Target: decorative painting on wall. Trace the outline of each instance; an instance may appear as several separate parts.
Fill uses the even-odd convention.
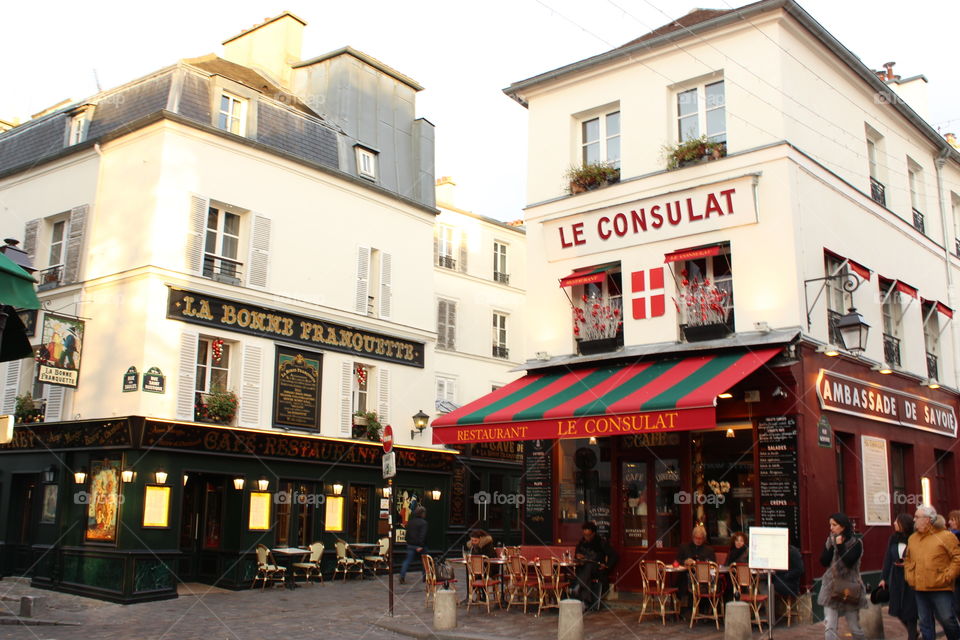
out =
[[[85,497],[87,501],[87,525],[85,536],[86,541],[107,542],[116,542],[119,511],[120,493],[120,460],[100,460],[91,463],[89,492]]]

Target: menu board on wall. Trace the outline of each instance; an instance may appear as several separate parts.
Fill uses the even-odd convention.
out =
[[[524,511],[524,543],[529,544],[549,544],[552,540],[553,524],[552,493],[553,489],[552,466],[552,445],[554,441],[548,440],[531,440],[523,448],[524,490],[525,494]]]
[[[799,510],[799,489],[797,451],[797,428],[795,416],[775,416],[761,420],[758,425],[759,474],[760,496],[760,524],[765,527],[781,527],[789,529],[791,545],[800,546]]]
[[[466,467],[462,464],[456,465],[451,473],[451,482],[450,519],[449,524],[453,526],[464,526],[466,522]]]
[[[274,424],[315,430],[319,429],[320,403],[320,390],[322,363],[320,354],[278,346],[276,350],[274,403]]]
[[[861,439],[861,452],[864,500],[865,525],[889,526],[891,522],[890,495],[887,447],[886,439],[863,435]]]

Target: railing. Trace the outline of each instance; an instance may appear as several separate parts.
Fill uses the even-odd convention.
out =
[[[913,219],[913,224],[914,228],[921,232],[925,234],[924,214],[914,208],[912,209]]]
[[[928,378],[935,380],[939,380],[938,371],[938,359],[937,355],[927,352],[926,355],[927,368]]]
[[[959,258],[960,256],[960,237],[956,238],[955,239],[955,253]]]
[[[438,258],[438,266],[446,268],[456,270],[456,260],[453,256],[447,255],[440,255]]]
[[[870,178],[871,194],[871,198],[875,201],[884,206],[886,206],[885,201],[885,186],[872,177]]]
[[[888,334],[883,334],[884,361],[889,365],[901,366],[900,339]]]
[[[36,275],[39,282],[37,289],[41,291],[57,287],[63,284],[64,269],[63,265],[58,265],[41,271]]]
[[[505,273],[497,272],[495,271],[493,275],[494,281],[499,282],[505,284],[509,284],[510,278],[509,274]]]
[[[838,311],[827,309],[828,318],[829,340],[831,344],[838,346],[844,346],[843,339],[838,327],[839,320],[843,315]]]
[[[218,256],[211,254],[205,254],[203,268],[203,276],[223,283],[238,285],[241,283],[240,277],[241,273],[240,268],[244,265],[241,262],[227,258]]]
[[[496,345],[496,344],[492,346],[492,353],[493,357],[505,359],[509,357],[509,351],[508,347],[501,345]]]

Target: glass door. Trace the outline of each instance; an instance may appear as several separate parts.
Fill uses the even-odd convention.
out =
[[[650,531],[648,509],[648,466],[646,462],[621,461],[621,502],[620,506],[621,518],[621,542],[623,546],[638,547],[648,547]]]

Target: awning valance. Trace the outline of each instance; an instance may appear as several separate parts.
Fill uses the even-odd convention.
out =
[[[842,262],[846,262],[850,269],[866,281],[870,281],[872,270],[857,262],[841,255],[828,249],[824,248],[824,253]]]
[[[608,272],[619,267],[619,263],[609,263],[607,264],[574,270],[571,274],[560,279],[560,287],[567,287],[579,285],[599,283],[605,279]]]
[[[566,369],[530,374],[433,421],[434,444],[447,444],[517,440],[574,438],[714,428],[716,424],[715,407],[716,397],[749,375],[781,351],[779,347],[749,351],[745,350],[592,368]]]
[[[711,257],[719,255],[721,251],[721,245],[712,245],[704,247],[684,249],[665,254],[664,259],[664,263],[693,260],[706,257]]]

